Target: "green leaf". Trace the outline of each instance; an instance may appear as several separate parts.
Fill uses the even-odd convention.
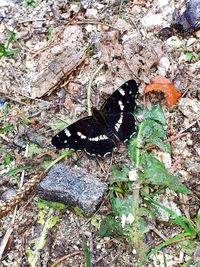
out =
[[[162,108],[161,109],[160,105],[154,105],[151,110],[149,110],[146,108],[143,109],[139,108],[136,110],[135,115],[139,121],[140,122],[144,121],[146,119],[150,119],[155,121],[163,125],[165,125],[167,124],[166,121]]]
[[[53,40],[54,36],[53,38],[53,29],[50,25],[50,27],[48,27],[47,32],[48,39],[49,41]]]
[[[125,182],[129,181],[128,175],[130,170],[126,165],[124,165],[121,171],[120,171],[116,165],[113,165],[112,167],[112,171],[111,175],[109,179],[109,182],[111,185],[116,182]]]
[[[167,187],[176,192],[187,194],[191,194],[192,193],[186,186],[181,183],[177,177],[170,174],[169,174],[164,165],[164,164],[146,152],[142,152],[140,158],[140,163],[143,170],[144,171],[139,173],[139,177],[142,181],[144,183],[148,183],[154,185],[158,185]]]
[[[163,142],[166,137],[166,135],[162,125],[151,119],[145,119],[145,120],[141,125],[141,135],[142,141],[146,146],[154,145],[158,146],[160,149],[165,150],[165,146],[164,142]]]
[[[196,220],[199,225],[200,225],[200,210],[199,208],[197,215],[197,219]]]
[[[27,166],[16,167],[10,170],[6,173],[3,175],[8,176],[13,176],[19,172],[23,172],[21,171],[26,170],[32,168],[32,166],[31,165],[27,165]]]
[[[128,195],[128,196],[122,199],[118,198],[119,197],[115,198],[114,195],[110,194],[110,200],[113,214],[116,216],[119,216],[121,218],[122,215],[129,215],[130,212],[132,215],[133,203],[133,197],[132,195]]]
[[[36,204],[39,209],[43,209],[47,207],[50,208],[52,208],[56,210],[62,210],[68,207],[66,206],[68,205],[61,203],[52,201],[48,201],[40,198],[38,198],[35,203],[36,203]]]
[[[53,217],[52,215],[48,223],[48,227],[49,229],[55,226],[58,221],[59,221],[59,217],[57,215],[53,215]]]
[[[9,31],[10,33],[9,38],[7,44],[5,48],[6,50],[10,48],[9,47],[11,43],[14,39],[15,37],[15,35],[14,31]]]
[[[12,155],[8,154],[4,156],[2,160],[3,165],[5,165],[5,166],[10,164],[14,159]]]
[[[92,225],[97,229],[101,228],[100,227],[100,224],[99,219],[98,219],[96,214],[94,214],[91,218],[91,225]]]
[[[26,117],[24,117],[23,120],[23,122],[25,125],[29,125],[30,124],[30,120]]]
[[[39,154],[46,151],[48,150],[45,148],[41,148],[41,147],[34,143],[30,142],[29,145],[28,154],[27,156],[28,158],[32,158],[34,154],[35,155]]]
[[[119,236],[123,235],[123,229],[120,221],[114,218],[113,216],[109,215],[103,219],[101,223],[99,233],[100,237],[113,236]]]
[[[178,244],[178,245],[183,251],[185,253],[188,255],[191,255],[191,257],[194,253],[196,246],[196,244],[194,240],[182,240],[184,241],[180,241]]]
[[[7,123],[1,128],[0,129],[0,134],[3,134],[10,131],[14,128],[13,124],[9,123]]]
[[[188,51],[184,53],[185,59],[185,61],[191,61],[193,57],[193,56],[192,52]]]
[[[51,126],[51,128],[52,130],[58,132],[56,131],[60,131],[66,128],[68,124],[60,120],[59,121],[55,121]]]
[[[86,267],[91,267],[91,260],[90,253],[89,249],[87,245],[87,241],[85,238],[83,241],[83,249],[86,260]]]

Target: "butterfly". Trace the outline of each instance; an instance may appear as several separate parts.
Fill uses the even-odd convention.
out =
[[[58,149],[69,148],[78,151],[84,150],[88,155],[103,157],[112,152],[113,148],[115,148],[118,141],[125,142],[135,133],[135,119],[132,113],[135,109],[136,105],[135,102],[138,92],[138,87],[136,81],[132,79],[126,82],[115,91],[104,103],[99,110],[94,107],[92,109],[92,116],[83,117],[83,118],[68,126],[68,127],[61,131],[52,138],[52,144]]]

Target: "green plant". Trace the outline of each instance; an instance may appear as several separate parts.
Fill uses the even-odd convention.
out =
[[[23,0],[23,3],[28,6],[36,7],[38,4],[39,3],[35,0]]]
[[[64,204],[55,202],[46,201],[41,199],[37,199],[35,202],[36,206],[37,204],[38,212],[37,219],[37,223],[41,225],[42,227],[41,231],[38,237],[36,237],[32,240],[30,248],[26,250],[28,261],[31,267],[33,267],[37,266],[37,261],[40,256],[40,252],[44,247],[46,243],[46,239],[48,234],[48,230],[55,226],[59,219],[58,215],[55,214],[57,210],[61,210],[65,208],[66,207]]]
[[[48,27],[47,32],[47,36],[49,41],[52,41],[54,37],[53,34],[53,29],[50,25],[50,27]]]
[[[19,51],[18,47],[17,49],[11,49],[10,47],[11,43],[15,40],[15,35],[14,31],[9,31],[9,37],[7,42],[4,46],[4,44],[0,42],[0,57],[7,56],[12,56],[19,52]]]
[[[110,215],[102,220],[100,227],[100,236],[114,236],[118,235],[126,237],[130,242],[134,243],[139,259],[146,259],[138,262],[143,265],[149,256],[146,251],[150,250],[144,241],[144,234],[149,231],[146,218],[155,218],[156,214],[155,209],[152,209],[152,205],[157,205],[152,200],[151,205],[146,199],[150,188],[155,186],[160,189],[154,189],[155,194],[166,188],[176,192],[187,194],[192,192],[174,176],[169,174],[163,163],[162,163],[151,154],[148,149],[152,145],[164,151],[170,152],[170,144],[163,141],[166,139],[166,121],[162,110],[157,104],[149,111],[146,109],[138,109],[135,115],[140,122],[138,125],[136,135],[130,139],[129,148],[129,153],[132,164],[132,167],[124,166],[121,171],[115,166],[113,166],[111,176],[109,180],[110,188],[110,202],[112,211]],[[173,216],[177,225],[184,227],[187,232],[182,237],[194,234],[194,229],[192,228],[192,224],[184,223],[183,217],[178,219],[173,212],[169,214]],[[162,247],[177,239],[172,239],[151,251],[151,255],[156,253]],[[141,203],[148,204],[148,208],[142,207]],[[166,209],[169,213],[170,209]]]

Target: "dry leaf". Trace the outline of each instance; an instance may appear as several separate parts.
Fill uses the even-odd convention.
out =
[[[145,93],[151,92],[154,91],[160,91],[164,93],[166,100],[167,104],[170,106],[175,105],[178,99],[181,95],[181,94],[167,78],[162,76],[158,76],[154,77],[150,80],[151,84],[146,86],[144,92]]]

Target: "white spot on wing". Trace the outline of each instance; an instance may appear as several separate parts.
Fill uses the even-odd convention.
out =
[[[118,121],[115,126],[115,130],[118,132],[123,120],[123,114],[122,112]]]
[[[125,95],[125,91],[121,88],[120,87],[119,91],[122,96],[124,96]]]
[[[93,138],[88,138],[90,142],[91,141],[96,141],[105,140],[109,138],[105,135],[99,135],[101,136],[91,137]]]
[[[123,111],[124,107],[124,106],[121,100],[119,100],[118,103],[120,107],[121,111]]]
[[[68,138],[69,136],[70,138],[71,134],[68,129],[65,129],[65,133]]]
[[[81,139],[86,139],[86,136],[81,133],[82,132],[77,132],[77,135],[80,136]]]

